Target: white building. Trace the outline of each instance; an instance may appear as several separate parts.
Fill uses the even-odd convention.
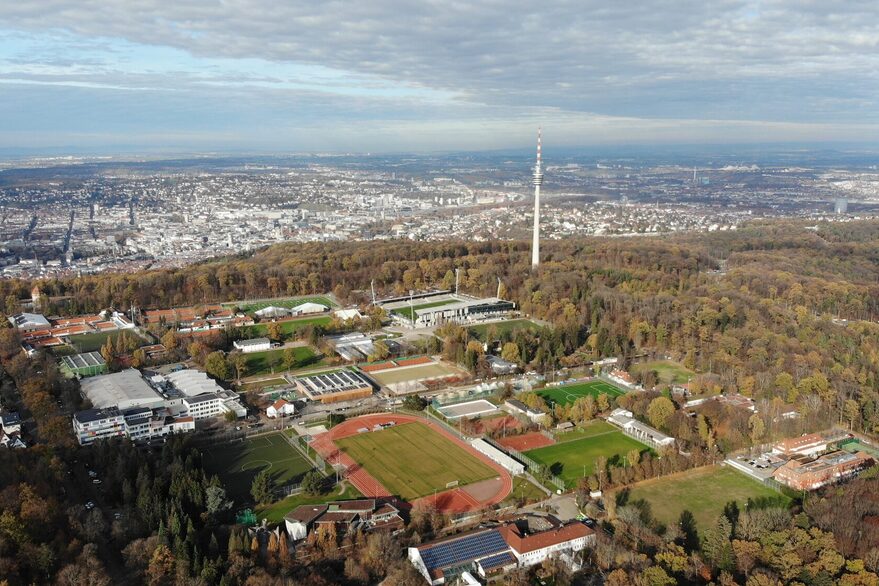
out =
[[[287,317],[291,315],[290,309],[276,306],[269,306],[256,311],[253,314],[261,319]]]
[[[296,306],[291,309],[291,314],[295,316],[300,315],[305,315],[323,313],[329,311],[329,307],[318,303],[306,302],[297,306]]]
[[[478,438],[471,441],[471,446],[481,453],[487,456],[492,460],[502,466],[511,473],[515,475],[520,475],[525,473],[525,465],[490,444],[483,439]]]
[[[363,317],[359,310],[355,308],[350,309],[340,309],[335,311],[334,315],[343,321],[354,320],[359,320]]]
[[[250,353],[266,351],[271,349],[271,340],[268,338],[256,338],[254,339],[233,341],[234,348],[244,353]]]
[[[82,410],[73,415],[73,429],[79,445],[88,445],[96,441],[116,437],[123,437],[127,435],[127,430],[125,424],[125,419],[121,411],[115,407]]]
[[[52,328],[50,323],[42,314],[28,313],[22,313],[7,318],[16,329],[26,331]]]
[[[655,448],[666,446],[674,445],[675,439],[659,431],[654,428],[635,419],[632,412],[621,408],[617,408],[611,412],[607,419],[608,422],[618,427],[626,434],[642,442]]]
[[[267,417],[272,418],[291,416],[295,414],[295,405],[283,399],[279,399],[268,407],[266,411]]]
[[[100,409],[91,409],[78,412],[73,416],[73,425],[74,433],[80,445],[89,445],[99,440],[121,437],[127,437],[133,441],[145,441],[175,433],[185,433],[195,429],[194,418],[187,416],[174,417],[167,408],[153,409],[145,407],[132,408],[124,412],[114,407]]]
[[[540,563],[553,554],[562,559],[572,559],[571,554],[582,550],[595,540],[594,531],[582,523],[575,521],[564,525],[553,518],[545,518],[542,522],[551,526],[533,531],[521,528],[520,524],[528,524],[525,519],[497,527],[480,529],[408,548],[408,559],[430,585],[455,583],[465,572],[480,576],[483,580],[519,567],[529,567]]]

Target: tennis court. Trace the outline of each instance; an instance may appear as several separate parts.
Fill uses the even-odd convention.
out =
[[[588,396],[596,398],[601,394],[606,394],[610,399],[625,394],[625,392],[617,387],[607,382],[600,380],[594,379],[586,382],[547,388],[537,391],[537,394],[544,398],[552,407],[556,404],[567,405],[574,403],[577,399]]]

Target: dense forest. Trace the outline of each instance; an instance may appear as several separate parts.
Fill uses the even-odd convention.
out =
[[[739,392],[757,400],[759,417],[717,404],[693,418],[672,411],[657,424],[685,442],[692,452],[692,462],[647,457],[637,466],[609,471],[614,486],[715,460],[717,454],[778,437],[838,424],[870,434],[879,429],[879,222],[809,225],[795,222],[756,222],[737,231],[658,238],[577,238],[545,242],[540,270],[530,271],[530,246],[521,242],[448,243],[388,242],[278,245],[238,257],[213,260],[181,269],[90,276],[38,282],[50,302],[46,313],[77,314],[113,307],[122,310],[331,292],[344,303],[367,305],[371,281],[382,295],[453,286],[457,268],[462,292],[494,296],[500,279],[502,295],[548,327],[504,335],[505,348],[523,364],[539,370],[581,366],[598,357],[619,357],[625,366],[639,357],[672,357],[698,373],[693,391]],[[404,543],[429,538],[445,521],[426,514],[413,519],[404,536],[321,536],[293,562],[277,553],[287,546],[276,541],[268,550],[232,524],[224,489],[202,471],[199,455],[184,442],[169,443],[160,453],[150,454],[120,443],[84,450],[73,447],[67,419],[58,415],[57,402],[76,405],[77,393],[49,359],[29,360],[16,350],[13,334],[0,335],[0,394],[21,404],[36,421],[39,444],[27,450],[0,453],[0,576],[11,584],[44,583],[256,584],[269,583],[337,584],[412,583],[411,567],[402,559]],[[614,522],[592,553],[590,571],[576,580],[628,584],[718,583],[765,584],[874,584],[879,558],[874,527],[855,530],[866,519],[879,519],[875,497],[878,481],[873,475],[815,495],[793,512],[771,503],[757,503],[747,511],[728,510],[714,527],[699,528],[701,542],[675,528],[660,527],[639,503],[618,503]],[[76,482],[90,466],[101,470],[109,507],[121,515],[112,522],[82,509]],[[477,364],[468,340],[457,328],[442,330],[442,351],[459,362]],[[619,400],[640,417],[652,421],[651,405],[666,401],[667,390],[658,389]],[[15,313],[35,282],[0,281],[6,313]],[[794,421],[780,421],[779,413],[793,407],[803,416]],[[525,577],[512,573],[508,583],[528,583]]]

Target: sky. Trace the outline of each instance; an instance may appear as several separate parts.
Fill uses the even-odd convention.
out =
[[[383,0],[27,0],[0,2],[0,149],[141,150],[147,151],[416,152],[520,148],[533,143],[537,126],[543,126],[546,146],[778,143],[875,143],[879,134],[879,2],[808,0],[641,0],[637,2],[578,0],[457,0],[406,2]]]

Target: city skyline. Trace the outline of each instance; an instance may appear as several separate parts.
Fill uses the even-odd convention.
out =
[[[535,126],[543,125],[558,148],[586,145],[650,144],[875,142],[878,128],[879,60],[875,50],[876,5],[865,3],[837,7],[786,2],[756,2],[648,4],[633,8],[545,3],[538,10],[523,3],[481,6],[430,4],[404,8],[392,2],[273,7],[256,1],[178,6],[120,1],[97,4],[86,2],[30,3],[0,7],[0,108],[11,113],[0,127],[0,149],[191,151],[238,150],[282,151],[385,152],[526,148]]]

